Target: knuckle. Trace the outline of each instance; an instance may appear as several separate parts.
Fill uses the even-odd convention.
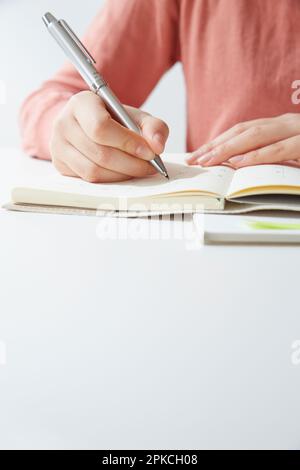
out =
[[[52,162],[53,164],[56,169],[57,170],[61,173],[62,173],[63,165],[55,156],[52,156]]]
[[[99,175],[98,170],[96,165],[90,164],[92,165],[87,166],[84,171],[82,176],[84,180],[91,183],[95,183],[99,182]]]
[[[284,150],[284,144],[281,142],[277,142],[273,144],[272,148],[272,152],[277,155],[282,153]]]
[[[261,158],[261,154],[259,150],[257,149],[249,153],[249,160],[254,161],[256,161],[260,159]]]
[[[251,137],[256,138],[260,136],[261,136],[261,135],[263,131],[262,126],[258,125],[251,127],[248,131]]]
[[[65,176],[68,176],[68,172],[66,167],[60,160],[54,159],[53,162],[54,167],[55,167],[58,172]]]
[[[122,147],[126,153],[134,155],[138,146],[138,145],[133,139],[129,137],[130,138],[126,138],[123,142]]]
[[[202,154],[206,153],[216,148],[217,148],[218,143],[216,142],[218,141],[212,141],[209,143],[204,144],[201,148]]]
[[[53,163],[56,158],[56,149],[55,142],[53,138],[51,138],[49,144],[49,150],[52,161],[53,161]]]
[[[109,148],[104,148],[104,147],[100,149],[98,153],[98,159],[101,166],[106,167],[108,166],[111,159],[111,154]]]
[[[103,137],[106,133],[111,121],[111,117],[107,114],[106,114],[95,120],[91,123],[90,130],[90,135],[93,140],[97,141]]]
[[[227,143],[222,143],[224,144],[220,144],[215,150],[215,154],[218,155],[225,155],[229,153],[230,153],[230,145]]]
[[[61,141],[58,137],[58,136],[53,129],[53,132],[50,138],[49,145],[49,149],[52,159],[55,159],[58,153],[59,149],[60,147],[61,149]]]
[[[83,95],[82,96],[82,92],[75,94],[71,96],[68,102],[68,107],[73,110],[78,106],[79,106]]]
[[[55,119],[53,125],[53,131],[54,133],[58,133],[64,128],[65,122],[65,115],[62,113],[60,113]]]
[[[78,103],[80,95],[80,93],[79,93],[72,95],[69,100],[68,103],[71,105],[76,105],[76,103]]]
[[[237,135],[245,131],[246,129],[246,127],[244,123],[240,123],[236,124],[233,128],[234,135],[235,134]]]
[[[61,111],[59,113],[54,120],[52,129],[52,134],[55,134],[62,135],[66,133],[72,122],[73,117],[73,113],[68,106],[69,105],[65,105]]]
[[[76,93],[71,96],[69,100],[69,104],[72,106],[77,106],[82,100],[84,98],[91,93],[89,92],[91,91],[84,90],[83,91]]]

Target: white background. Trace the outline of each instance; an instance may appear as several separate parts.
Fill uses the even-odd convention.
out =
[[[19,141],[19,136],[17,120],[19,108],[26,95],[39,86],[42,81],[49,78],[62,64],[64,60],[63,55],[45,29],[40,17],[47,11],[51,11],[55,16],[64,18],[71,24],[76,32],[80,35],[85,31],[94,15],[103,5],[105,0],[74,1],[68,0],[0,0],[0,49],[1,53],[0,74],[0,141],[2,147],[15,146]],[[143,108],[167,121],[171,129],[171,133],[167,149],[171,152],[179,152],[185,149],[185,114],[184,83],[180,64],[177,64],[161,81]],[[5,98],[3,90],[4,85],[6,90]]]

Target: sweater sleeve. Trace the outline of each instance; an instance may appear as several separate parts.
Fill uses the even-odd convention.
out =
[[[178,35],[178,0],[107,0],[103,8],[94,19],[83,39],[84,43],[96,60],[96,67],[100,74],[104,76],[112,89],[123,103],[137,107],[141,106],[160,78],[179,58]],[[87,89],[87,85],[69,62],[51,79],[43,83],[41,87],[27,98],[22,106],[20,114],[20,122],[23,148],[27,154],[44,159],[50,159],[49,142],[54,120],[66,103],[74,94]]]

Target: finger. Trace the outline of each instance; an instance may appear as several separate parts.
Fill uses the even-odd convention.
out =
[[[300,160],[298,159],[296,160],[290,160],[284,161],[284,165],[295,167],[299,168],[300,166]]]
[[[116,148],[134,156],[147,160],[155,159],[155,154],[146,141],[142,136],[124,127],[112,118],[105,106],[101,98],[91,92],[82,92],[80,95],[80,101],[76,96],[72,98],[74,116],[85,133],[91,140],[98,144]],[[83,97],[85,105],[83,107]]]
[[[280,141],[268,146],[250,152],[243,155],[236,156],[230,159],[229,162],[234,165],[235,168],[240,168],[245,166],[261,164],[274,164],[292,160],[298,160],[300,156],[300,136],[295,136],[288,139]]]
[[[60,157],[62,157],[64,154],[65,147],[67,146],[67,142],[62,137],[58,138],[58,136],[55,140],[51,139],[50,144],[50,153],[52,162],[54,166],[59,172],[60,173],[65,176],[77,176]]]
[[[272,118],[266,119],[260,119],[252,120],[237,124],[218,136],[213,140],[205,144],[198,149],[189,156],[186,161],[190,164],[196,163],[196,162],[201,156],[205,156],[208,152],[212,151],[215,147],[246,131],[253,126],[262,125],[268,124]]]
[[[77,176],[65,163],[59,160],[53,160],[53,163],[55,167],[59,172],[60,173],[65,176],[70,176],[74,177]]]
[[[65,136],[69,143],[79,150],[82,154],[92,162],[101,167],[122,174],[132,177],[143,177],[156,174],[156,171],[149,162],[132,156],[126,153],[114,148],[97,144],[89,139],[74,118],[73,123],[71,120],[65,130]]]
[[[63,148],[63,161],[66,166],[77,176],[88,182],[95,183],[117,182],[124,181],[130,179],[130,177],[126,175],[111,171],[100,167],[91,161],[82,154],[73,146],[66,142],[65,146]],[[62,158],[58,157],[57,156],[56,161],[62,161]]]
[[[147,113],[132,107],[127,106],[126,108],[131,116],[135,121],[141,129],[143,136],[149,144],[152,149],[156,154],[160,154],[164,151],[165,147],[169,134],[169,128],[165,122]]]
[[[247,153],[252,150],[267,146],[282,140],[297,135],[300,130],[283,123],[272,119],[268,125],[258,125],[251,127],[240,135],[232,138],[226,142],[215,147],[212,151],[201,157],[197,161],[197,163],[203,166],[207,166],[218,165],[236,155],[239,155]]]

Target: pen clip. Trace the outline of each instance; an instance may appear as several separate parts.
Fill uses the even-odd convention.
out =
[[[80,40],[68,24],[65,20],[59,20],[59,22],[61,25],[71,37],[74,41],[81,51],[86,57],[90,62],[96,64],[96,63],[95,59],[94,59]]]

